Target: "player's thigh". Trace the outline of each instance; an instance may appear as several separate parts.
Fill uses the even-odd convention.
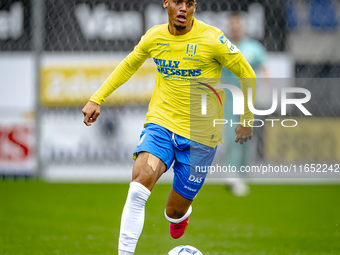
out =
[[[133,170],[133,180],[141,183],[150,190],[152,189],[156,182],[159,178],[166,170],[170,168],[174,158],[174,150],[171,141],[171,137],[172,133],[168,130],[161,126],[156,124],[151,123],[146,125],[140,136],[140,140],[134,153],[133,157],[136,161]]]
[[[142,184],[151,191],[157,181],[160,177],[166,170],[167,168],[163,161],[159,159],[159,158],[148,152],[140,152],[138,155],[133,168],[132,180],[135,182],[138,182]]]

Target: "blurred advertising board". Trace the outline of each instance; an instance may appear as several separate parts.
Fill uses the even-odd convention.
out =
[[[34,122],[31,114],[22,112],[16,114],[12,112],[11,116],[2,117],[2,120],[0,124],[0,175],[11,176],[30,176],[35,175],[36,168],[35,151]]]
[[[30,22],[31,12],[31,1],[27,0],[9,0],[5,1],[1,1],[0,4],[0,51],[23,51],[30,50],[30,42],[31,26]]]
[[[114,56],[112,61],[98,61],[94,62],[89,59],[71,64],[66,58],[57,63],[46,63],[41,66],[41,104],[47,106],[76,106],[84,105],[92,95],[102,84],[123,58]],[[152,60],[148,61],[132,76],[128,82],[119,88],[110,96],[106,100],[105,105],[141,104],[147,104],[150,100],[153,91],[155,79],[157,71]]]
[[[162,2],[158,0],[140,1],[132,0],[128,1],[116,0],[87,0],[83,1],[69,0],[45,0],[46,20],[45,26],[46,34],[46,42],[44,46],[46,51],[123,51],[132,50],[146,30],[153,26],[168,22],[166,11],[163,7]],[[227,16],[234,10],[242,11],[246,19],[246,27],[249,28],[249,35],[262,41],[267,49],[271,51],[283,51],[285,48],[285,22],[284,1],[248,0],[216,1],[204,0],[200,0],[194,16],[208,24],[218,26],[222,31],[226,30]]]
[[[40,100],[42,108],[40,117],[41,123],[40,157],[43,170],[43,178],[52,181],[125,181],[130,180],[133,163],[132,154],[139,140],[139,136],[142,131],[148,104],[151,98],[154,87],[157,70],[152,60],[147,60],[141,68],[122,86],[107,98],[101,109],[99,120],[90,127],[84,126],[82,108],[93,94],[102,84],[128,53],[124,53],[99,54],[44,54],[41,69],[41,83]]]
[[[1,79],[0,86],[1,90],[0,95],[0,116],[1,120],[0,125],[0,176],[31,176],[36,174],[35,134],[35,118],[34,109],[36,96],[34,82],[35,78],[34,65],[34,60],[33,55],[26,53],[2,53],[0,60],[0,75]]]
[[[8,0],[0,2],[0,51],[24,51],[31,50],[31,44],[33,36],[32,25],[38,19],[31,14],[36,13],[42,17],[44,29],[40,39],[44,44],[44,51],[90,51],[111,51],[132,50],[146,30],[153,26],[167,22],[167,16],[160,0],[143,1],[99,0],[86,0],[82,1],[70,0],[50,0],[42,1],[44,5],[41,9],[33,0]],[[231,13],[230,9],[243,11],[246,19],[246,24],[250,36],[262,41],[267,49],[271,51],[283,51],[285,47],[285,15],[282,1],[248,0],[234,0],[229,3],[221,3],[217,1],[201,0],[197,7],[196,17],[208,24],[218,26],[223,32],[226,28],[227,17]]]
[[[41,69],[41,104],[45,106],[81,106],[85,104],[92,95],[102,84],[119,63],[129,52],[124,53],[110,54],[106,57],[101,57],[101,54],[92,55],[86,54],[72,54],[68,55],[62,54],[58,54],[52,55],[46,54]],[[148,59],[132,77],[122,86],[106,99],[105,105],[144,104],[148,104],[152,96],[157,70],[155,65],[152,59]],[[291,69],[292,64],[290,59],[286,55],[278,53],[272,53],[268,55],[269,61],[269,65],[272,70],[280,69],[280,75],[286,77],[290,77],[292,72]]]
[[[113,108],[101,107],[101,114],[97,121],[90,127],[85,126],[83,122],[83,116],[81,112],[81,108],[56,109],[50,108],[45,110],[41,116],[41,160],[44,170],[44,177],[51,180],[99,180],[104,181],[109,179],[112,180],[125,178],[129,179],[131,175],[131,170],[133,165],[132,154],[138,142],[145,120],[146,106],[138,106],[136,107],[129,107]]]
[[[340,128],[340,118],[323,117],[301,118],[293,117],[299,124],[293,128],[286,128],[281,125],[267,126],[264,130],[264,154],[267,162],[296,163],[340,163],[340,136],[338,135]]]
[[[140,105],[136,106],[106,107],[101,107],[101,114],[97,121],[90,127],[84,125],[81,111],[81,107],[73,107],[60,109],[52,108],[48,108],[41,112],[41,138],[40,142],[41,152],[40,157],[43,170],[43,179],[48,181],[57,182],[130,182],[131,178],[134,161],[132,158],[133,153],[138,143],[145,121],[145,115],[147,111],[147,105]],[[167,175],[161,178],[164,181],[172,181],[172,173],[170,170]]]

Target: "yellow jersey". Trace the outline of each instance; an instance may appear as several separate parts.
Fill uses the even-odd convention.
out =
[[[166,24],[155,26],[147,31],[133,51],[124,59],[103,84],[89,100],[100,105],[112,92],[129,79],[148,58],[153,58],[158,71],[156,78],[154,91],[149,105],[146,124],[153,123],[160,125],[176,134],[211,147],[216,147],[218,143],[222,141],[222,126],[212,127],[212,119],[223,119],[223,111],[216,111],[208,116],[209,125],[206,118],[202,123],[192,116],[193,108],[199,115],[200,101],[192,101],[192,93],[197,94],[197,89],[192,89],[195,82],[207,81],[212,88],[211,80],[215,81],[220,77],[223,66],[229,69],[239,78],[256,78],[253,70],[237,48],[226,38],[221,30],[193,18],[193,27],[187,34],[177,36],[171,35]],[[244,119],[247,127],[247,121],[253,119],[253,115],[249,110],[247,104],[247,87],[253,87],[253,101],[254,103],[256,82],[241,82],[241,86],[245,100],[244,106],[245,114],[241,116],[241,123]],[[220,109],[223,109],[225,95],[222,89],[215,89],[219,96]],[[194,102],[195,107],[191,107]],[[208,105],[212,104],[209,100]]]

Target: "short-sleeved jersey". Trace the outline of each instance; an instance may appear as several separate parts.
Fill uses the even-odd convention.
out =
[[[191,140],[190,131],[190,83],[198,79],[205,78],[219,78],[221,74],[222,66],[229,68],[239,61],[245,61],[241,53],[233,46],[219,29],[215,27],[207,25],[199,20],[193,19],[193,26],[191,30],[184,35],[177,36],[171,35],[168,29],[168,24],[158,25],[148,30],[134,49],[116,69],[107,80],[106,83],[112,87],[109,92],[100,89],[91,97],[91,101],[101,104],[106,96],[123,83],[143,64],[146,59],[152,57],[157,67],[158,73],[156,77],[154,91],[149,106],[146,123],[154,123],[162,126],[173,132]],[[211,147],[215,147],[222,139],[222,133],[218,132],[216,135],[204,137],[194,140]],[[245,115],[249,112],[248,108],[245,108]],[[222,93],[224,97],[224,91],[220,89]],[[220,117],[223,118],[223,111]]]

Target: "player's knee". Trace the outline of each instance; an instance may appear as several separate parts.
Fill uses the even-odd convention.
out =
[[[136,182],[141,184],[151,191],[154,185],[154,182],[152,178],[149,178],[145,176],[141,175],[135,175],[137,176],[133,176],[132,181],[132,182]]]
[[[132,177],[132,181],[135,182],[137,182],[141,184],[147,188],[151,191],[154,185],[154,181],[153,176],[149,175],[142,166],[134,166]]]

